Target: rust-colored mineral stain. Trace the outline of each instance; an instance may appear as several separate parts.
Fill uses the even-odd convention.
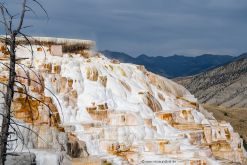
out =
[[[203,128],[202,124],[190,123],[183,124],[179,123],[172,123],[172,125],[173,127],[178,129],[181,130],[202,130]]]
[[[107,84],[107,76],[99,76],[99,81],[105,88]]]
[[[72,79],[68,79],[68,86],[71,88],[73,85],[73,80]]]
[[[89,58],[90,56],[90,52],[86,50],[83,50],[79,51],[80,56],[85,58]]]
[[[7,50],[6,46],[2,45],[1,47],[0,45],[0,51],[2,51],[2,52]]]
[[[110,61],[112,62],[110,63],[116,64],[120,64],[120,61],[116,59],[114,59]]]
[[[14,112],[13,113],[15,118],[22,120],[27,123],[38,124],[49,124],[50,122],[51,126],[53,126],[60,129],[59,126],[60,122],[61,122],[59,114],[56,107],[53,103],[52,99],[49,97],[44,97],[39,101],[24,97],[18,97],[20,98],[16,98],[13,103],[13,108]],[[39,109],[39,108],[45,113],[41,115]],[[47,107],[46,108],[46,109],[43,108]],[[48,107],[45,106],[47,105]],[[48,122],[47,120],[48,118]]]
[[[8,78],[5,76],[0,76],[0,82],[3,83],[7,83],[8,82]]]
[[[99,110],[107,110],[108,108],[108,107],[107,103],[103,103],[105,104],[101,104],[97,105]]]
[[[59,65],[54,65],[54,69],[53,67],[54,71],[55,74],[60,74],[61,70],[61,66]]]
[[[121,84],[127,91],[131,92],[131,87],[125,82],[121,80],[119,80]]]
[[[98,110],[96,106],[92,106],[94,107],[87,107],[86,109],[87,111],[94,120],[103,121],[107,120],[108,118],[108,112],[107,108],[106,110]]]
[[[160,99],[163,101],[165,101],[165,97],[160,93],[158,93],[159,100]]]
[[[155,98],[156,97],[152,96],[148,91],[146,94],[145,92],[145,96],[144,100],[145,104],[146,104],[151,108],[153,112],[158,112],[162,110],[162,108],[160,104]]]
[[[110,154],[118,156],[127,161],[131,164],[135,163],[134,162],[133,158],[131,157],[134,155],[138,155],[138,152],[136,152],[134,147],[128,147],[124,144],[119,143],[116,143],[109,145],[107,149],[107,152]]]
[[[191,160],[189,161],[190,165],[207,165],[207,162],[204,160]]]
[[[171,113],[163,113],[159,114],[156,116],[162,120],[164,120],[168,122],[172,122],[173,118],[173,114]]]
[[[167,140],[159,140],[158,143],[159,147],[159,151],[162,153],[165,153],[166,150],[165,145],[169,143],[169,141]]]
[[[39,52],[41,52],[43,50],[42,47],[38,47],[37,50]]]
[[[46,64],[43,64],[43,69],[44,67],[45,72],[51,73],[52,69],[52,64],[50,63]]]
[[[225,128],[224,131],[225,131],[225,135],[228,141],[229,140],[231,139],[231,135],[229,130],[227,129],[229,128]]]
[[[92,81],[97,81],[99,76],[99,75],[98,71],[96,67],[87,67],[86,69],[86,73],[87,79],[88,79]]]
[[[225,140],[219,140],[215,142],[213,142],[210,146],[210,147],[213,152],[224,151],[231,151],[231,145]]]
[[[14,114],[15,118],[17,118],[22,120],[28,123],[33,123],[34,120],[38,120],[39,116],[38,108],[39,104],[39,102],[35,100],[30,99],[26,99],[25,97],[23,98],[17,98],[13,103],[13,107],[14,107],[17,109],[14,109]],[[18,110],[17,108],[18,107]]]

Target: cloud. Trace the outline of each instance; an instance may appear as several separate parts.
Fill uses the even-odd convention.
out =
[[[202,53],[232,54],[237,55],[246,51],[246,45],[247,39],[245,35],[247,27],[247,1],[245,0],[207,0],[156,0],[152,1],[148,0],[60,0],[40,0],[49,14],[50,19],[48,23],[44,15],[37,5],[32,5],[39,16],[28,16],[25,23],[34,25],[35,27],[26,32],[36,35],[90,39],[97,40],[97,49],[107,49],[126,52],[135,56],[143,53],[154,56],[159,55],[168,56],[176,53],[190,55],[196,55]],[[12,2],[18,0],[12,0],[8,7],[16,10],[16,5]]]

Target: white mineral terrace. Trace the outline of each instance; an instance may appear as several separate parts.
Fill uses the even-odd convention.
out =
[[[100,159],[105,159],[113,164],[136,164],[144,162],[149,162],[149,164],[159,164],[154,161],[165,161],[171,164],[192,165],[196,164],[205,165],[211,165],[224,164],[228,161],[241,162],[246,158],[246,153],[243,147],[242,140],[239,136],[228,123],[216,121],[212,115],[208,113],[199,105],[194,97],[183,87],[170,80],[146,71],[144,67],[132,64],[120,63],[118,61],[108,59],[101,54],[97,54],[89,51],[86,56],[83,54],[75,54],[65,53],[61,56],[55,56],[45,47],[46,53],[40,50],[38,44],[34,48],[35,52],[33,60],[34,69],[44,78],[44,85],[51,91],[45,90],[46,97],[51,97],[53,102],[56,106],[61,122],[59,126],[64,128],[65,133],[72,134],[81,141],[85,142],[89,155],[87,164],[97,164]],[[60,131],[41,124],[49,120],[46,113],[43,112],[41,121],[37,129],[41,137],[46,140],[46,144],[36,138],[35,142],[30,138],[26,142],[34,145],[29,145],[37,155],[38,164],[48,164],[43,160],[52,161],[55,165],[58,159],[56,152],[50,152],[59,144],[54,137]],[[30,57],[30,52],[24,48],[18,46],[17,53],[18,57]],[[61,43],[70,42],[81,42],[76,40],[45,38],[40,39]],[[33,93],[38,95],[40,89],[35,88],[35,84],[31,84],[30,88]],[[22,60],[23,64],[30,65],[30,60]],[[4,80],[4,72],[1,72],[0,77]],[[18,73],[24,75],[23,71],[19,68]],[[91,160],[93,156],[98,158]],[[55,94],[53,96],[50,91]]]

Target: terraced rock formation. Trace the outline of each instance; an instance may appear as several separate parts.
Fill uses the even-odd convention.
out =
[[[72,164],[76,165],[121,164],[143,164],[149,162],[156,163],[160,161],[181,165],[188,164],[212,165],[221,164],[244,163],[246,158],[246,152],[243,147],[243,142],[228,122],[219,122],[201,106],[190,92],[183,87],[170,80],[147,71],[143,66],[121,63],[116,60],[110,60],[102,54],[92,51],[93,42],[87,41],[87,46],[82,46],[85,42],[75,40],[36,38],[41,42],[33,42],[35,52],[32,63],[29,59],[20,61],[27,66],[33,65],[32,69],[35,73],[27,69],[28,74],[24,73],[22,68],[17,67],[18,80],[27,85],[27,90],[47,104],[41,104],[32,98],[25,99],[22,93],[25,89],[20,85],[16,84],[16,88],[19,93],[15,97],[13,109],[16,122],[34,129],[39,135],[23,130],[25,146],[23,150],[18,146],[15,151],[26,151],[28,147],[35,154],[37,164]],[[21,58],[30,58],[30,52],[22,47],[17,47],[17,55]],[[0,73],[0,82],[6,82],[7,71],[3,66]],[[6,63],[8,55],[2,51],[1,60]],[[26,81],[26,76],[31,76],[35,81]],[[14,142],[11,149],[15,149],[16,145]],[[39,87],[38,82],[44,85]],[[3,45],[2,50],[6,50]]]

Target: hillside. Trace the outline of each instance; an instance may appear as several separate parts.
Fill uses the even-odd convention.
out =
[[[175,81],[183,85],[193,94],[198,98],[201,103],[213,104],[214,105],[226,107],[231,107],[240,108],[247,107],[247,67],[247,61],[246,54],[243,54],[235,59],[231,62],[224,65],[202,73],[198,75],[194,76],[175,79]]]
[[[143,66],[111,60],[100,53],[93,51],[94,42],[87,41],[45,38],[36,38],[32,43],[34,52],[33,61],[30,61],[31,55],[29,50],[22,46],[17,46],[17,57],[23,59],[17,64],[27,66],[26,68],[16,67],[17,79],[20,84],[16,83],[16,93],[13,102],[13,111],[14,121],[23,126],[20,131],[23,138],[15,143],[11,143],[9,151],[33,153],[36,164],[42,165],[53,164],[51,165],[70,164],[83,165],[87,164],[94,165],[130,165],[166,162],[179,165],[187,164],[192,165],[196,164],[211,165],[244,164],[247,156],[242,140],[229,123],[222,121],[218,121],[199,104],[196,99],[187,89],[171,80],[148,71]],[[8,69],[1,65],[0,79],[2,91],[6,89],[2,84],[7,81]],[[7,63],[8,57],[7,48],[2,45],[1,62]],[[26,90],[37,98],[27,97],[22,93]],[[34,129],[36,133],[30,132],[26,128]],[[31,77],[35,81],[27,81],[27,77]],[[25,84],[28,88],[24,88],[21,84]],[[9,140],[17,138],[13,135]],[[46,104],[40,104],[40,99]],[[22,139],[26,145],[21,145]]]
[[[207,70],[214,67],[218,66],[231,61],[233,58],[232,56],[224,55],[216,55],[206,54],[194,57],[189,57],[180,55],[176,55],[165,57],[161,56],[153,57],[148,56],[143,54],[135,58],[127,54],[118,52],[108,51],[102,51],[103,54],[107,57],[113,59],[117,59],[121,61],[122,62],[132,63],[136,64],[143,65],[149,70],[153,72],[169,78],[194,75]]]

